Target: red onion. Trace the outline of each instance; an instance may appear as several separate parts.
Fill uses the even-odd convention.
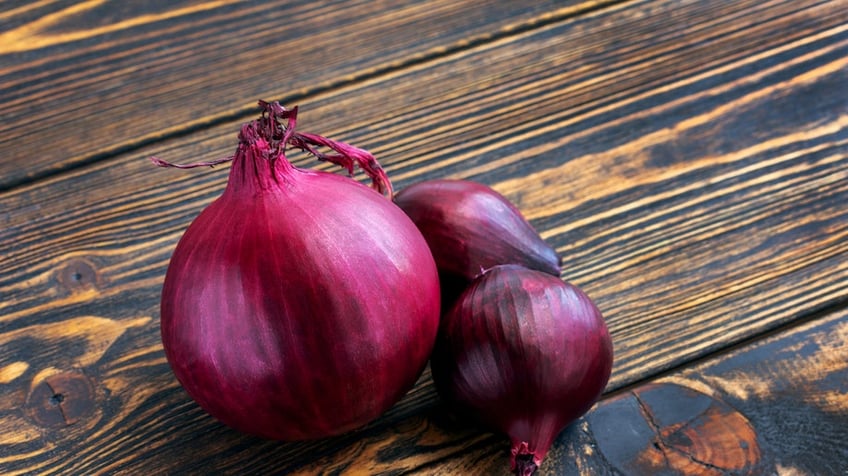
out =
[[[560,260],[555,251],[543,240],[512,203],[496,191],[486,185],[470,181],[458,180],[429,180],[414,184],[399,192],[394,199],[396,204],[407,213],[425,237],[436,261],[443,284],[443,304],[448,306],[481,271],[502,264],[515,264],[560,276]]]
[[[372,156],[363,150],[318,136],[295,132],[296,108],[288,110],[276,103],[261,102],[263,117],[242,127],[225,191],[192,222],[179,242],[168,267],[161,301],[161,332],[167,359],[182,386],[207,412],[239,431],[273,439],[298,440],[325,437],[357,428],[378,417],[405,394],[421,374],[432,349],[438,326],[440,301],[437,269],[425,241],[410,219],[386,197],[345,176],[294,167],[285,156],[287,146],[303,149],[352,171],[355,162],[364,169],[378,191],[391,195],[391,183]],[[332,154],[319,153],[318,146],[330,147]],[[214,165],[225,160],[180,166]],[[174,165],[155,159],[158,165]]]
[[[512,438],[511,467],[516,474],[531,475],[539,466],[556,436],[570,423],[586,412],[599,397],[610,376],[612,361],[612,346],[609,334],[600,312],[588,297],[576,287],[548,274],[514,265],[495,266],[476,279],[443,319],[431,362],[432,371],[437,390],[442,397]]]

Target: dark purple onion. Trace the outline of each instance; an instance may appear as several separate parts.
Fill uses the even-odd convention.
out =
[[[296,168],[284,157],[287,146],[300,148],[352,170],[355,162],[373,179],[375,188],[391,195],[391,185],[377,162],[365,151],[318,136],[294,132],[296,111],[262,101],[263,117],[243,126],[225,192],[195,219],[179,242],[168,267],[161,302],[161,332],[167,359],[182,386],[206,411],[228,425],[243,432],[274,439],[297,440],[325,437],[360,427],[382,414],[408,391],[420,375],[431,352],[438,326],[440,298],[437,270],[427,244],[411,220],[387,198],[346,176]],[[328,155],[317,150],[324,146],[334,150]]]
[[[465,284],[486,269],[503,264],[514,264],[560,276],[560,261],[555,250],[544,241],[522,215],[518,209],[503,196],[484,184],[462,180],[430,180],[413,184],[396,194],[394,201],[413,220],[428,242],[440,273],[461,278]]]
[[[613,356],[610,335],[599,310],[581,290],[549,274],[512,265],[493,267],[474,280],[443,319],[431,362],[432,371],[438,393],[461,410],[470,412],[495,429],[509,435],[512,443],[511,468],[516,473],[524,476],[532,474],[544,458],[557,435],[569,424],[585,413],[600,396],[610,376]]]

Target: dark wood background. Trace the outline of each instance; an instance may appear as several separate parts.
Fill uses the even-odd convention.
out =
[[[165,361],[158,330],[158,298],[170,253],[192,218],[222,191],[227,170],[162,170],[150,165],[151,154],[181,163],[230,156],[239,125],[255,116],[257,98],[301,106],[300,128],[368,148],[378,157],[398,189],[425,178],[466,178],[489,184],[513,201],[563,257],[563,277],[583,288],[600,305],[613,335],[616,360],[607,392],[596,408],[561,434],[540,472],[544,474],[719,474],[848,475],[848,33],[848,1],[780,0],[298,1],[43,1],[0,2],[0,474],[507,474],[508,440],[445,410],[434,392],[428,370],[410,393],[383,417],[361,430],[337,438],[305,443],[277,443],[240,435],[203,413],[179,386]],[[298,166],[331,169],[297,154]]]

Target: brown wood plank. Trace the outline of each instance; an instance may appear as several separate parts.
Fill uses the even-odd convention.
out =
[[[169,135],[244,114],[259,98],[276,99],[302,96],[399,67],[516,30],[596,7],[609,1],[586,0],[515,2],[484,0],[460,1],[385,1],[357,0],[326,2],[272,0],[259,2],[217,1],[132,1],[114,2],[2,2],[0,12],[0,190],[81,163],[85,163]]]
[[[796,327],[606,398],[561,434],[540,470],[540,474],[585,475],[655,475],[660,474],[713,475],[837,475],[845,472],[848,450],[845,443],[848,432],[848,312],[843,308],[806,324]],[[437,460],[434,464],[412,470],[410,474],[499,474],[508,463],[508,439],[490,434],[476,437],[477,445],[457,446],[455,454]],[[433,434],[448,434],[473,424],[457,418],[441,417],[419,424]],[[321,470],[346,459],[329,457],[310,466],[306,472]]]
[[[845,2],[784,1],[692,2],[638,2],[546,26],[314,97],[302,104],[303,128],[372,149],[381,159],[399,187],[425,177],[470,177],[493,185],[517,203],[565,257],[565,277],[589,291],[609,320],[617,352],[611,390],[677,365],[846,298],[848,236],[848,136],[842,87],[848,79],[848,32]],[[453,424],[439,407],[427,374],[400,404],[368,428],[340,438],[304,444],[278,444],[238,435],[205,416],[177,385],[164,360],[158,335],[158,298],[165,267],[176,240],[196,213],[220,192],[226,173],[221,170],[170,171],[154,169],[145,158],[153,153],[175,161],[215,158],[232,153],[237,123],[206,129],[0,195],[0,295],[0,406],[0,470],[45,472],[142,471],[149,474],[217,470],[225,472],[282,473],[322,466],[391,473],[417,468],[427,472],[457,452],[500,451],[500,442],[478,428]],[[79,406],[72,425],[61,426],[55,414],[35,415],[41,384],[82,388],[94,403]],[[473,469],[477,456],[462,461]]]

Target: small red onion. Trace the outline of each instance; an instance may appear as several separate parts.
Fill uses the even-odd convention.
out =
[[[373,156],[363,150],[315,135],[295,132],[296,109],[288,110],[276,103],[259,102],[264,111],[261,118],[242,127],[225,192],[195,219],[179,242],[168,267],[161,302],[161,332],[167,359],[184,389],[210,414],[239,431],[273,439],[298,440],[326,437],[360,427],[382,414],[408,391],[423,371],[433,346],[438,326],[440,300],[437,270],[425,240],[408,217],[386,197],[349,178],[330,173],[296,168],[285,158],[286,147],[297,147],[352,171],[355,163],[364,169],[378,191],[391,195],[391,184]],[[225,160],[176,167],[214,165]],[[329,147],[333,153],[320,153],[317,147]],[[174,165],[155,159],[158,165]]]
[[[439,394],[462,410],[471,412],[483,422],[510,436],[512,445],[511,468],[517,475],[531,475],[541,463],[555,438],[566,426],[585,413],[599,397],[609,379],[613,359],[611,338],[600,312],[588,297],[576,287],[548,274],[514,265],[492,267],[474,281],[444,317],[431,361],[432,374]]]
[[[502,195],[484,184],[462,180],[430,180],[416,183],[397,193],[394,199],[396,204],[407,213],[425,237],[435,258],[440,273],[469,281],[486,269],[503,264],[515,264],[560,276],[560,261],[555,250],[544,241],[522,215],[519,210]]]

